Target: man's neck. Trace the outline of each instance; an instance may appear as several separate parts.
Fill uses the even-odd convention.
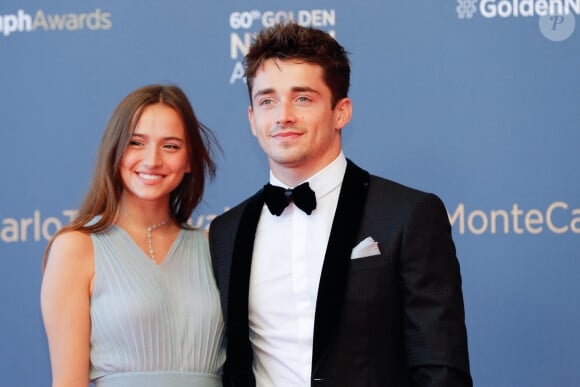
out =
[[[278,180],[290,188],[295,187],[303,182],[308,180],[326,168],[331,164],[336,161],[338,157],[342,154],[342,149],[333,159],[321,165],[301,166],[293,168],[291,167],[283,167],[279,165],[270,164],[272,175]]]

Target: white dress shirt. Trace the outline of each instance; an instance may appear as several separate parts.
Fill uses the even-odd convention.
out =
[[[249,309],[250,340],[254,351],[254,371],[257,387],[273,387],[310,386],[314,317],[319,281],[330,232],[347,163],[342,151],[334,161],[307,181],[315,192],[317,205],[311,215],[307,215],[291,202],[280,216],[272,215],[264,204],[256,233],[250,278]],[[270,171],[270,184],[290,188],[281,183]]]

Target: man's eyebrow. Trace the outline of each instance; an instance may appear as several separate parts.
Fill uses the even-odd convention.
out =
[[[307,86],[294,86],[296,87],[292,87],[292,92],[309,92],[317,94],[321,93],[317,90],[311,87]],[[253,95],[253,99],[254,98],[264,95],[267,95],[275,92],[273,88],[264,88],[266,89],[261,89],[256,91]]]
[[[270,94],[274,92],[274,89],[272,88],[265,88],[267,89],[262,89],[258,90],[254,93],[252,97],[255,98],[259,96],[264,95]]]
[[[292,88],[292,91],[297,92],[310,92],[318,94],[320,94],[319,91],[311,87],[305,86],[297,86]]]

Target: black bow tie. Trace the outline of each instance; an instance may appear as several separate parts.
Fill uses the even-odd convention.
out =
[[[316,208],[316,199],[315,194],[309,186],[308,181],[292,189],[286,189],[278,186],[274,186],[268,183],[264,187],[264,196],[266,204],[273,215],[280,216],[283,211],[290,202],[294,202],[294,204],[308,215]]]

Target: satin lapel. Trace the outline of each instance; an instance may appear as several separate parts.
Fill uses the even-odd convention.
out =
[[[352,248],[354,247],[361,222],[366,201],[369,181],[369,174],[348,160],[347,167],[342,185],[329,239],[320,280],[316,306],[314,330],[312,368],[313,376],[321,361],[334,333],[336,325],[339,320],[344,298]]]
[[[252,385],[247,383],[253,379],[251,364],[253,357],[249,337],[248,314],[248,303],[250,274],[255,234],[264,202],[262,189],[249,200],[241,216],[234,244],[228,297],[227,345],[228,373],[241,385]]]

